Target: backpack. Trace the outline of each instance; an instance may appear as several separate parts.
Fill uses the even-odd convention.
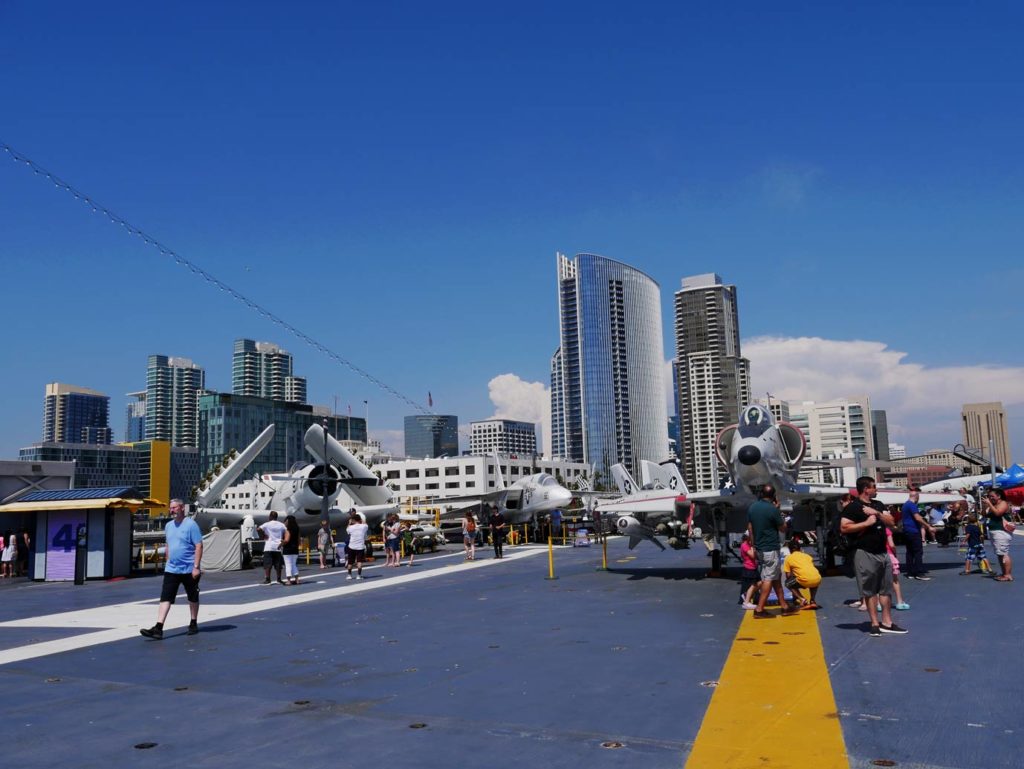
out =
[[[476,524],[474,520],[470,519],[467,523],[466,530],[470,533],[474,533],[476,530]]]

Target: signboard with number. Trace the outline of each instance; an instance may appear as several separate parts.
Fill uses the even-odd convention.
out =
[[[47,516],[46,565],[46,581],[74,580],[76,540],[78,527],[86,524],[86,513],[82,511],[50,511]]]

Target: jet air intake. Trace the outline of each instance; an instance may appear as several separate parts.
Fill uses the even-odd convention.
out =
[[[737,457],[740,463],[747,466],[752,466],[758,464],[761,460],[761,452],[756,446],[750,445],[745,445],[738,450]]]

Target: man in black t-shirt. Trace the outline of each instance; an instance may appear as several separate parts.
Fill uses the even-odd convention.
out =
[[[492,508],[489,522],[495,558],[500,559],[503,557],[503,543],[506,532],[506,522],[504,517],[496,506]]]
[[[850,537],[855,548],[854,559],[854,569],[860,592],[866,602],[871,627],[869,632],[872,637],[879,637],[882,633],[903,634],[908,632],[894,623],[891,616],[891,594],[893,583],[892,565],[886,550],[886,527],[894,527],[894,520],[881,503],[876,502],[877,490],[875,480],[867,475],[857,480],[857,497],[842,510],[841,533]],[[877,613],[880,604],[882,610],[881,625]]]

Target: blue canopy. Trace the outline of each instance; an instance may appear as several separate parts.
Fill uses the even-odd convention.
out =
[[[1006,489],[1024,485],[1024,469],[1018,464],[1014,464],[1003,473],[995,477],[995,485],[1000,488]],[[979,485],[986,487],[992,485],[992,481],[982,481]]]

